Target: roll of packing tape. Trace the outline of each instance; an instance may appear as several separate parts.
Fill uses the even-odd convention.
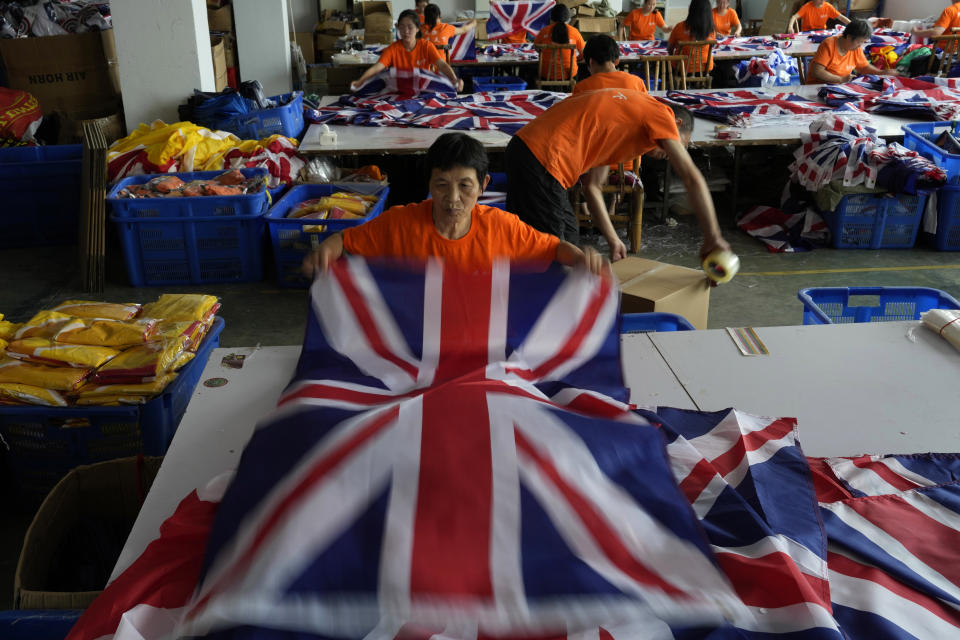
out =
[[[718,249],[710,253],[702,262],[702,266],[708,277],[718,283],[724,283],[729,281],[735,276],[739,269],[740,264],[739,257],[731,251],[723,250]]]

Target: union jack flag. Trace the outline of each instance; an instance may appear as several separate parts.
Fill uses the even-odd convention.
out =
[[[803,252],[817,246],[824,246],[829,239],[830,231],[822,217],[810,208],[791,214],[776,208],[765,206],[757,206],[750,210],[739,219],[737,224],[740,229],[764,243],[770,252]]]
[[[457,90],[448,77],[442,74],[422,68],[406,69],[399,69],[395,67],[389,67],[369,79],[354,92],[353,97],[357,99],[368,99],[386,97],[402,99],[432,95],[457,95]]]
[[[769,93],[757,90],[742,89],[727,91],[715,91],[708,94],[701,94],[689,92],[671,91],[666,94],[666,100],[685,106],[697,116],[738,126],[755,126],[774,123],[781,124],[785,116],[811,116],[830,110],[830,107],[791,93]]]
[[[470,29],[460,34],[457,34],[450,38],[448,43],[449,47],[449,56],[451,61],[476,60],[475,29]],[[457,27],[464,23],[452,23]]]
[[[833,106],[852,104],[865,111],[877,113],[892,114],[903,117],[940,120],[950,120],[960,118],[960,79],[942,78],[935,79],[923,77],[911,78],[865,75],[848,83],[823,86],[818,93],[821,99]]]
[[[662,40],[651,40],[649,41],[624,41],[618,42],[621,57],[626,58],[646,56],[667,55],[667,42]]]
[[[483,55],[493,58],[502,58],[514,60],[537,60],[539,55],[533,44],[534,43],[507,43],[487,45],[482,51]]]
[[[549,23],[549,16],[552,9],[555,4],[554,0],[532,1],[521,0],[516,2],[502,2],[490,1],[490,16],[488,20],[486,29],[488,38],[493,40],[505,37],[521,31],[525,31],[534,36]]]

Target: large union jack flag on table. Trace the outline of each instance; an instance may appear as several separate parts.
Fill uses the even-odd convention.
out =
[[[488,39],[495,40],[523,31],[535,36],[542,29],[548,25],[550,13],[555,4],[554,0],[523,0],[514,2],[490,2],[490,16],[487,22],[486,31]]]
[[[715,91],[705,94],[692,92],[670,91],[666,94],[666,100],[687,107],[697,116],[737,126],[781,125],[790,118],[810,121],[819,114],[831,109],[827,106],[792,93],[772,93],[761,90],[740,89],[725,91]]]
[[[922,77],[912,78],[866,75],[847,83],[826,85],[819,90],[819,97],[831,106],[853,105],[865,111],[896,116],[936,120],[951,120],[960,117],[960,78],[936,78]]]

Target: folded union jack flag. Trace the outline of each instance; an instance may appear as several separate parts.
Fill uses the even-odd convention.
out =
[[[828,105],[852,104],[865,111],[918,119],[951,120],[960,117],[960,79],[919,77],[913,78],[865,75],[848,83],[823,86],[817,93]]]
[[[785,118],[791,117],[809,120],[813,116],[829,110],[830,107],[791,93],[770,93],[759,90],[742,89],[727,91],[716,91],[704,94],[676,91],[669,91],[666,96],[666,100],[685,106],[697,116],[737,126],[757,126],[765,124],[783,124]]]
[[[483,55],[493,58],[501,58],[513,60],[537,60],[540,56],[534,47],[533,43],[526,42],[524,43],[507,43],[487,45],[482,51]]]
[[[534,36],[549,23],[550,12],[555,4],[554,0],[523,0],[514,2],[504,2],[490,1],[490,16],[487,22],[486,30],[488,38],[494,40],[508,36],[521,31],[525,31]]]

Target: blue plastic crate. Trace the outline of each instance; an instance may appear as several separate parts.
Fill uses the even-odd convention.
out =
[[[243,195],[152,198],[121,198],[117,196],[121,190],[132,185],[141,185],[161,176],[172,175],[187,183],[193,180],[211,180],[227,171],[216,171],[186,172],[179,173],[138,175],[122,179],[111,188],[106,199],[110,205],[115,218],[163,218],[186,217],[225,217],[263,213],[267,205],[267,196],[266,191]],[[269,171],[265,168],[242,168],[241,172],[246,178],[269,177]]]
[[[803,325],[919,320],[923,312],[933,308],[960,309],[960,303],[947,293],[933,288],[913,287],[825,287],[801,289],[797,294],[804,306]]]
[[[473,79],[475,92],[519,91],[527,89],[527,84],[522,78],[511,76],[499,76],[487,77],[475,76]]]
[[[27,247],[73,243],[77,242],[81,203],[82,145],[61,145],[42,147],[20,147],[0,149],[0,193],[2,197],[0,216],[0,248]]]
[[[823,213],[832,233],[834,248],[877,249],[910,248],[914,246],[926,203],[927,195],[850,194],[842,198],[835,211]]]
[[[200,124],[215,130],[227,131],[236,135],[243,140],[259,140],[277,134],[293,138],[299,138],[304,129],[303,106],[303,93],[298,91],[291,93],[269,97],[278,103],[286,103],[281,106],[271,109],[265,109],[227,118],[205,121]]]
[[[0,611],[0,638],[7,640],[63,640],[82,614],[84,610],[45,610],[16,610]]]
[[[934,240],[937,249],[943,251],[955,251],[960,250],[960,186],[946,185],[938,191],[937,208],[937,228]]]
[[[141,406],[97,407],[44,407],[40,406],[0,407],[0,435],[9,447],[8,460],[19,500],[26,506],[36,506],[56,483],[71,469],[79,465],[140,454],[159,456],[165,454],[213,349],[219,346],[219,337],[226,323],[218,317],[205,337],[195,356],[159,396]]]
[[[935,140],[944,132],[948,131],[955,136],[960,135],[960,122],[954,121],[950,122],[927,122],[906,124],[902,126],[904,133],[904,146],[932,160],[947,172],[948,183],[955,184],[960,183],[960,154],[950,154],[935,144]]]
[[[621,333],[663,332],[696,330],[683,316],[675,314],[659,312],[650,312],[648,313],[639,313],[623,314],[621,318]]]
[[[293,186],[269,211],[266,217],[276,265],[278,284],[285,287],[307,287],[311,282],[302,275],[301,265],[306,254],[333,232],[361,224],[378,216],[384,209],[389,190],[388,186],[376,184],[353,183],[345,184],[326,183]],[[287,215],[296,205],[307,200],[323,197],[343,190],[378,196],[379,200],[365,218],[353,220],[343,220],[287,219]],[[324,231],[305,231],[304,227],[324,226]]]

